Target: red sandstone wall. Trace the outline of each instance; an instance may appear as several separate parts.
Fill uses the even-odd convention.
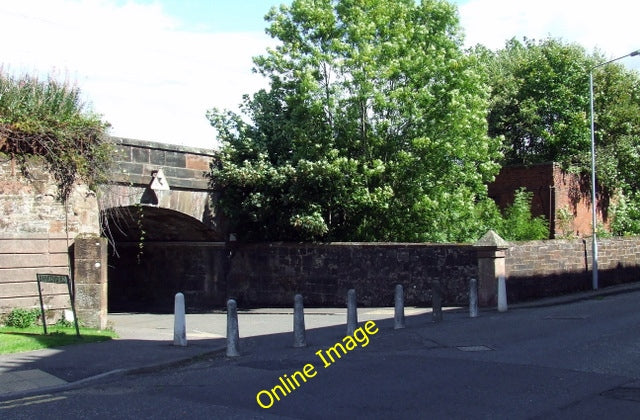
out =
[[[499,207],[503,209],[512,204],[515,191],[523,187],[534,194],[532,201],[532,213],[536,216],[543,215],[549,219],[552,201],[552,189],[549,188],[554,185],[553,170],[553,164],[540,164],[529,166],[513,166],[503,167],[493,183],[488,186],[488,190],[489,196],[495,200]]]
[[[476,249],[467,245],[458,245],[347,243],[332,244],[238,244],[233,248],[227,280],[227,296],[236,298],[241,306],[292,306],[294,293],[303,293],[306,304],[312,306],[344,306],[348,288],[356,288],[359,304],[365,306],[393,306],[393,287],[398,283],[403,283],[407,305],[429,306],[431,302],[431,281],[438,279],[443,286],[445,304],[464,305],[468,303],[468,281],[478,276],[478,263]],[[507,292],[511,303],[587,290],[592,288],[591,261],[591,244],[590,240],[573,239],[521,242],[511,243],[506,253]],[[600,288],[640,279],[640,238],[599,239],[599,260]]]
[[[511,243],[506,255],[507,287],[510,301],[522,301],[592,289],[592,244],[590,239],[571,239],[569,240],[535,241]],[[622,283],[638,281],[640,277],[640,237],[631,238],[598,239],[599,288]]]
[[[80,185],[75,187],[68,201],[67,209],[57,198],[57,188],[42,164],[32,163],[29,168],[30,178],[25,178],[15,163],[4,156],[0,161],[0,314],[9,312],[11,308],[20,307],[24,308],[39,307],[36,273],[69,274],[68,261],[68,248],[79,233],[99,234],[99,214],[96,196],[86,186]],[[44,299],[48,309],[70,308],[68,293],[65,285],[46,285]],[[68,226],[68,236],[65,230]]]
[[[395,284],[404,284],[406,305],[431,305],[431,281],[439,280],[443,288],[443,300],[445,304],[463,304],[467,302],[469,280],[477,275],[477,265],[476,250],[470,245],[447,245],[384,243],[282,244],[240,244],[233,249],[227,281],[228,295],[238,300],[240,306],[292,306],[295,293],[302,293],[308,306],[345,306],[347,289],[356,288],[358,304],[365,306],[392,306]]]
[[[9,312],[13,308],[39,308],[39,302],[36,273],[55,274],[69,274],[66,237],[55,234],[20,234],[13,238],[6,235],[0,238],[0,314]],[[43,284],[44,303],[46,309],[57,309],[70,308],[67,286],[63,284]]]

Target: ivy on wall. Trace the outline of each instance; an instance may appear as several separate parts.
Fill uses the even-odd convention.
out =
[[[0,69],[0,151],[16,159],[21,165],[21,169],[28,175],[25,163],[28,158],[34,156],[42,157],[55,178],[59,191],[59,199],[66,201],[76,180],[80,179],[92,188],[103,179],[110,162],[112,147],[106,140],[106,134],[109,124],[102,120],[101,116],[88,109],[82,101],[80,89],[67,83],[61,83],[51,78],[45,81],[26,75],[17,77],[7,74]]]

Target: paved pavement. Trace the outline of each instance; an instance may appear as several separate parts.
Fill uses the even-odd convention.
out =
[[[173,346],[173,315],[127,314],[110,314],[109,318],[120,338],[106,342],[82,344],[55,349],[48,349],[0,356],[0,402],[32,395],[81,387],[91,382],[115,375],[154,370],[174,365],[180,365],[225,351],[226,314],[221,313],[189,314],[186,320],[188,347]],[[256,309],[239,313],[240,338],[254,337],[260,345],[267,346],[275,340],[294,340],[286,336],[292,329],[293,320],[291,309]],[[621,286],[513,306],[509,309],[526,309],[532,307],[556,305],[612,294],[640,291],[640,283]],[[307,309],[305,311],[305,322],[308,332],[321,331],[326,327],[344,325],[346,320],[346,309],[340,308]],[[393,318],[393,308],[360,308],[358,312],[358,320],[379,320]],[[406,308],[405,315],[424,321],[431,318],[428,308]],[[445,313],[445,320],[467,317],[465,308],[449,308]],[[480,316],[497,316],[496,310],[485,310]],[[469,348],[460,350],[473,352],[483,350],[474,347],[474,343],[469,343]]]
[[[173,345],[173,315],[118,313],[109,315],[109,320],[120,338],[111,341],[68,346],[56,349],[46,349],[0,356],[0,400],[60,389],[70,389],[107,376],[142,370],[157,369],[175,364],[182,364],[194,359],[226,350],[226,313],[190,314],[186,316],[187,337],[188,345],[184,347]],[[265,308],[238,312],[240,338],[263,336],[291,332],[293,324],[292,310]],[[306,330],[346,324],[346,308],[306,308],[305,313]],[[359,308],[358,315],[360,320],[373,320],[393,318],[393,308]],[[406,316],[425,314],[431,311],[427,308],[405,308]]]

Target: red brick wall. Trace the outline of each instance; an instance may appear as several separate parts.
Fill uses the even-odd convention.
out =
[[[515,191],[523,187],[534,194],[532,201],[532,213],[537,216],[542,214],[549,219],[550,211],[550,204],[552,204],[552,196],[550,193],[550,186],[554,186],[553,168],[553,164],[541,164],[529,166],[513,166],[503,167],[493,183],[488,186],[488,190],[489,196],[495,200],[499,207],[503,209],[512,204]]]
[[[489,196],[495,200],[501,210],[512,204],[515,191],[522,187],[533,193],[532,204],[532,215],[537,216],[543,216],[549,221],[551,237],[583,237],[591,234],[591,211],[590,184],[584,184],[577,175],[566,172],[556,164],[549,163],[526,166],[511,166],[503,167],[493,183],[488,185]],[[603,219],[602,211],[598,211],[598,221],[602,223]],[[568,218],[561,218],[561,210],[568,214]]]

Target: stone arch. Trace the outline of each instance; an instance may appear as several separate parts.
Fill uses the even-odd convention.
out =
[[[132,210],[139,212],[140,208],[145,208],[145,212],[152,214],[161,213],[163,209],[177,212],[195,219],[205,225],[209,230],[218,232],[217,239],[222,237],[222,225],[220,216],[216,214],[215,208],[216,194],[208,190],[183,190],[177,189],[166,191],[154,191],[148,186],[116,184],[108,184],[100,186],[98,196],[99,206],[104,215],[114,218],[128,213],[132,214]],[[110,222],[103,217],[105,221]],[[153,209],[157,209],[156,213]]]
[[[140,238],[144,237],[143,242],[212,242],[224,240],[222,235],[211,227],[191,215],[169,208],[141,205],[133,205],[124,207],[114,207],[102,210],[103,230],[112,242],[140,242]]]
[[[123,207],[112,207],[102,211],[103,228],[110,241],[108,269],[108,306],[110,312],[147,312],[170,313],[173,309],[173,298],[178,291],[184,293],[188,307],[193,310],[209,308],[223,298],[218,282],[224,261],[224,244],[220,234],[200,220],[176,210],[150,205],[132,205]]]

